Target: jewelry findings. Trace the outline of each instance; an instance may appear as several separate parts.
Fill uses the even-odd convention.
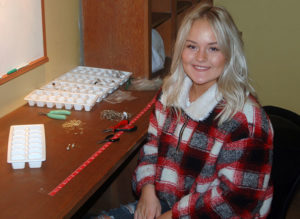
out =
[[[101,112],[101,117],[102,119],[106,119],[114,121],[119,121],[129,119],[131,118],[131,114],[126,112],[119,112],[112,110],[105,110]]]

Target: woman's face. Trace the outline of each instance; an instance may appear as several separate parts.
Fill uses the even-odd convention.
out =
[[[203,90],[206,90],[216,82],[219,77],[223,72],[226,60],[225,57],[221,51],[217,41],[214,33],[209,22],[205,19],[200,19],[195,21],[194,21],[187,37],[183,51],[181,56],[183,68],[186,74],[190,77],[193,82],[193,85],[195,85]]]

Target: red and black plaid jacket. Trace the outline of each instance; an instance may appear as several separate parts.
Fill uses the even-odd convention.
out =
[[[232,119],[219,126],[216,116],[220,111],[216,105],[207,107],[213,107],[202,121],[196,121],[186,114],[187,108],[183,110],[179,120],[171,107],[164,110],[161,100],[157,100],[154,110],[150,118],[148,140],[140,152],[139,162],[133,177],[133,188],[138,195],[143,186],[150,183],[155,185],[157,196],[168,203],[172,210],[172,218],[179,218],[265,218],[269,210],[272,198],[273,188],[269,181],[272,161],[272,150],[273,130],[270,122],[266,114],[253,97],[249,97],[243,111],[236,113]],[[197,104],[190,107],[198,107]]]

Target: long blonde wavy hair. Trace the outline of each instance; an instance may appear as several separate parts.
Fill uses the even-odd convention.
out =
[[[219,125],[232,118],[234,114],[242,109],[250,93],[256,97],[254,88],[251,85],[249,81],[247,64],[243,48],[243,43],[241,35],[230,14],[225,8],[214,6],[207,2],[196,5],[184,18],[179,29],[176,40],[174,50],[170,72],[164,81],[162,88],[162,90],[166,98],[166,105],[165,107],[178,106],[177,100],[180,93],[180,89],[186,76],[182,64],[181,57],[188,34],[194,21],[200,19],[206,19],[210,24],[215,34],[219,46],[226,59],[226,63],[223,72],[217,81],[218,90],[222,93],[224,102],[223,109],[217,117],[219,117]],[[180,111],[180,109],[175,110]]]

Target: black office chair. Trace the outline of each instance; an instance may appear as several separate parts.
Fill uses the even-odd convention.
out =
[[[275,106],[263,106],[272,123],[274,130],[274,138],[273,165],[271,173],[271,179],[273,180],[274,188],[274,194],[270,214],[267,219],[285,219],[287,212],[300,181],[300,145],[299,141],[300,137],[300,116],[294,112]]]

